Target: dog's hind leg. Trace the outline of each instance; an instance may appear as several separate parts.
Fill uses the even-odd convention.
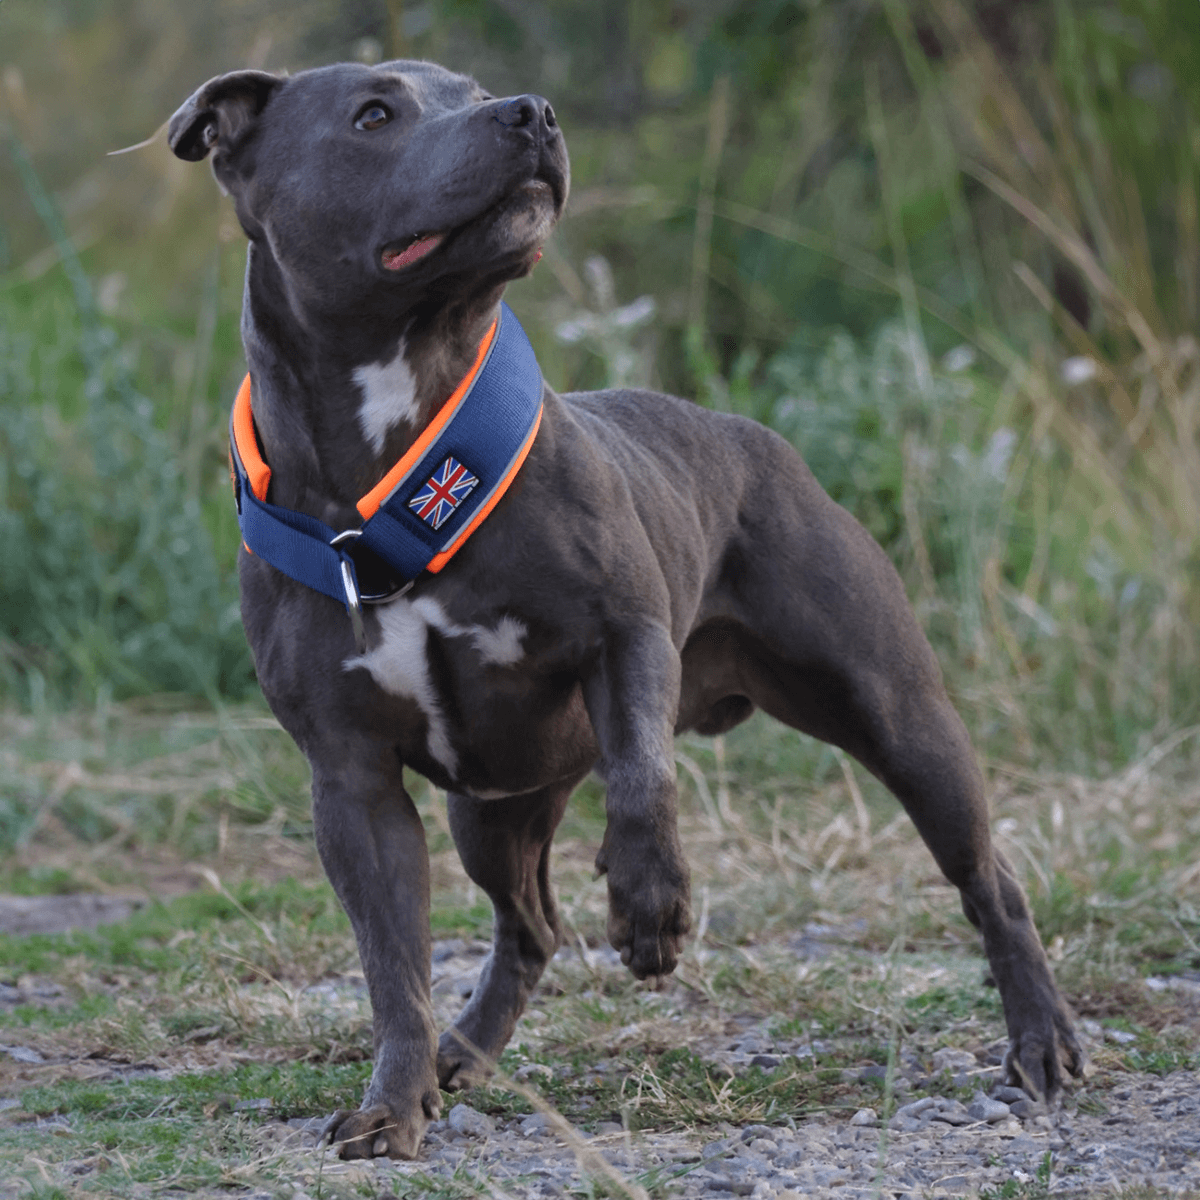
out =
[[[732,634],[739,652],[724,658],[740,677],[732,687],[787,724],[843,747],[882,780],[903,804],[948,880],[959,889],[965,915],[980,931],[1003,1005],[1010,1038],[1009,1075],[1033,1093],[1053,1098],[1064,1082],[1063,1068],[1078,1074],[1084,1061],[1067,1009],[1059,994],[1022,891],[1008,863],[992,846],[983,784],[966,729],[949,701],[936,659],[908,603],[896,571],[866,531],[828,499],[809,488],[803,510],[795,515],[792,542],[768,559],[756,546],[780,546],[769,538],[733,548],[737,571],[731,590],[742,620]],[[705,640],[716,646],[716,628]],[[779,496],[775,513],[788,502]]]
[[[839,740],[885,783],[903,804],[947,879],[959,890],[963,912],[983,936],[984,947],[1001,997],[1010,1040],[1006,1075],[1036,1098],[1056,1099],[1068,1073],[1079,1074],[1084,1060],[1068,1010],[1057,989],[1025,897],[1009,863],[992,844],[984,788],[965,727],[949,702],[934,665],[899,678],[861,673],[841,697],[827,693],[831,708],[843,702],[855,735]]]
[[[451,794],[448,799],[450,826],[467,875],[490,897],[494,910],[494,942],[478,984],[454,1025],[441,1036],[436,1068],[441,1087],[451,1091],[473,1086],[489,1076],[546,966],[561,942],[561,926],[549,872],[550,844],[578,778],[528,795],[484,801]]]

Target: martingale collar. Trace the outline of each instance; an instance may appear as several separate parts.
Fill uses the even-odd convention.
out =
[[[271,471],[260,453],[252,417],[250,376],[246,375],[232,409],[230,435],[234,491],[242,537],[247,549],[297,581],[346,604],[359,653],[365,650],[361,605],[387,601],[407,591],[422,571],[439,572],[481,524],[513,482],[535,439],[542,415],[543,382],[534,351],[513,312],[502,302],[500,315],[486,333],[470,371],[406,453],[356,505],[364,523],[340,532],[309,516],[266,501]],[[360,573],[371,586],[360,588]]]

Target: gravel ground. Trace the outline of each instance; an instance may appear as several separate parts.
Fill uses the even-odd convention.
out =
[[[1045,1116],[1020,1090],[1001,1086],[999,1065],[1004,1043],[969,1050],[950,1047],[901,1059],[893,1084],[898,1108],[884,1126],[873,1109],[810,1116],[798,1121],[659,1133],[631,1133],[609,1120],[584,1131],[551,1112],[496,1117],[460,1102],[430,1128],[418,1162],[345,1163],[317,1146],[324,1118],[265,1121],[254,1134],[266,1154],[280,1157],[284,1176],[294,1178],[292,1200],[313,1200],[325,1178],[369,1194],[521,1197],[613,1196],[767,1200],[967,1197],[1105,1196],[1127,1189],[1152,1188],[1152,1195],[1200,1197],[1200,1073],[1180,1070],[1163,1077],[1129,1072],[1107,1075],[1106,1086],[1069,1096],[1064,1110]],[[783,1041],[772,1034],[769,1017],[741,1020],[734,1035],[689,1038],[689,1044],[719,1078],[822,1053],[834,1045],[803,1034]],[[449,940],[434,947],[434,998],[442,1024],[474,986],[486,948],[484,943]],[[360,981],[318,984],[306,990],[313,1003],[365,1015],[365,989]],[[1133,1036],[1083,1020],[1080,1033],[1090,1053]],[[42,995],[0,986],[0,1003],[58,1003],[62,989],[52,983]],[[528,1063],[516,1071],[517,1084],[535,1085],[568,1066]],[[1150,989],[1186,988],[1188,1003],[1200,1003],[1200,980],[1147,980]],[[41,1064],[43,1056],[25,1046],[0,1045],[0,1055],[17,1063]],[[949,1075],[961,1100],[925,1093],[930,1066],[942,1085]],[[881,1077],[884,1068],[875,1064],[842,1072],[847,1081]],[[282,1192],[236,1191],[237,1200],[279,1200]],[[593,1069],[600,1074],[619,1068],[619,1059],[600,1056]],[[608,949],[591,952],[596,961],[620,969]],[[70,1117],[37,1119],[50,1133]],[[269,1099],[238,1103],[237,1107],[270,1109]],[[20,1104],[9,1098],[0,1109]]]
[[[926,1097],[901,1108],[884,1131],[868,1109],[849,1119],[815,1118],[794,1125],[725,1127],[717,1137],[684,1133],[629,1135],[612,1124],[590,1134],[572,1129],[564,1135],[542,1114],[497,1121],[462,1103],[430,1129],[420,1162],[344,1164],[330,1158],[324,1169],[327,1177],[349,1174],[399,1192],[415,1184],[477,1181],[482,1191],[518,1197],[552,1197],[587,1193],[586,1177],[603,1178],[600,1156],[633,1192],[713,1200],[746,1196],[756,1200],[797,1200],[802,1197],[856,1200],[977,1195],[988,1190],[1000,1194],[1011,1179],[1035,1196],[1050,1154],[1048,1190],[1051,1195],[1095,1197],[1137,1185],[1149,1185],[1169,1195],[1200,1196],[1200,1078],[1191,1071],[1161,1077],[1135,1076],[1111,1095],[1107,1116],[1014,1117],[1009,1102],[983,1098],[968,1106]]]
[[[1200,1197],[1200,1075],[1184,1070],[1163,1077],[1130,1073],[1103,1094],[1102,1116],[1075,1111],[1070,1097],[1064,1110],[1045,1116],[1020,1089],[1000,1086],[1001,1041],[983,1059],[967,1051],[944,1047],[933,1055],[933,1069],[951,1073],[958,1088],[976,1088],[969,1103],[921,1094],[924,1070],[915,1058],[901,1063],[894,1083],[899,1107],[884,1128],[873,1109],[794,1122],[671,1133],[629,1133],[614,1123],[601,1123],[589,1133],[545,1113],[497,1119],[462,1103],[432,1125],[417,1163],[340,1164],[329,1152],[325,1173],[356,1175],[394,1193],[452,1184],[503,1197],[552,1197],[590,1194],[588,1180],[608,1179],[608,1193],[722,1200],[732,1196],[764,1200],[827,1198],[854,1200],[988,1195],[1095,1197],[1146,1184],[1163,1194]],[[766,1022],[757,1022],[735,1037],[692,1047],[718,1070],[736,1074],[754,1067],[772,1069],[788,1054],[798,1057],[824,1048],[802,1039],[784,1044],[770,1036]],[[450,1001],[469,992],[486,947],[481,943],[441,942],[434,947],[435,996]],[[1080,1033],[1087,1049],[1127,1036],[1084,1020]],[[517,1072],[532,1082],[552,1069],[538,1063]],[[876,1065],[859,1074],[879,1073]]]

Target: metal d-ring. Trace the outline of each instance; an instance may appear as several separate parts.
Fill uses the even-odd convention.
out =
[[[339,552],[339,562],[347,612],[350,618],[357,653],[361,655],[366,653],[365,633],[361,605],[361,597],[358,589],[356,575],[352,561],[347,553]],[[335,547],[348,540],[352,540],[362,535],[351,529],[338,535],[329,543]]]
[[[357,650],[360,655],[366,653],[366,644],[362,610],[363,604],[380,604],[401,596],[413,587],[415,580],[408,580],[397,588],[384,592],[363,595],[359,589],[352,559],[348,552],[339,551],[339,560],[347,611],[350,618]],[[338,549],[343,543],[352,542],[362,537],[362,529],[348,529],[336,535],[328,544]]]
[[[360,598],[356,584],[353,568],[348,558],[343,557],[339,560],[346,601],[346,607],[351,622],[356,648],[359,655],[365,654],[366,650],[365,631],[362,615]]]

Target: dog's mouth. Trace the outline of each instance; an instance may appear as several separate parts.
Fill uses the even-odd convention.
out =
[[[523,183],[480,217],[459,227],[433,232],[422,232],[402,242],[394,242],[385,246],[380,253],[380,263],[385,271],[398,272],[410,267],[427,257],[454,235],[481,220],[494,220],[499,213],[514,207],[523,208],[531,201],[544,210],[548,206],[556,215],[561,209],[564,199],[554,184],[540,178],[534,178]],[[551,217],[547,227],[528,230],[533,234],[535,257],[534,262],[541,258],[541,242],[555,218]]]
[[[422,259],[438,247],[447,235],[443,232],[419,234],[402,247],[393,246],[385,247],[381,256],[381,264],[385,270],[394,271],[401,270]]]

